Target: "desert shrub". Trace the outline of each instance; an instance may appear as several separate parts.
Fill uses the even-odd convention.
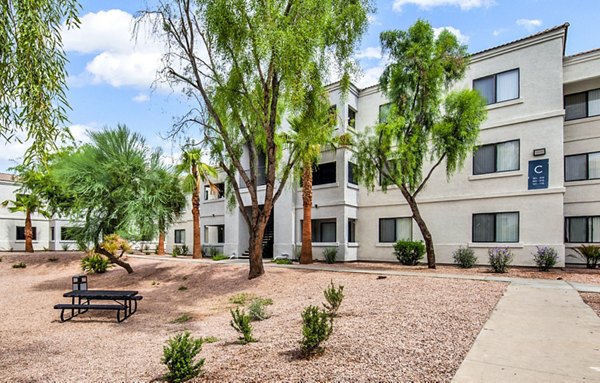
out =
[[[251,299],[255,298],[256,297],[252,294],[243,292],[243,293],[236,294],[230,297],[229,299],[230,303],[240,305],[244,305]]]
[[[245,344],[257,341],[252,336],[252,331],[253,329],[250,323],[251,319],[249,315],[242,309],[241,311],[239,307],[234,310],[229,310],[232,316],[232,320],[230,321],[230,325],[241,335],[238,339],[241,344]]]
[[[181,245],[181,246],[179,250],[179,255],[185,255],[189,254],[189,248],[186,244]]]
[[[498,273],[505,273],[508,269],[508,265],[513,261],[513,255],[511,250],[507,248],[492,248],[488,250],[489,259],[489,263],[491,268],[493,272]]]
[[[476,264],[478,259],[475,255],[473,249],[461,246],[453,252],[453,258],[455,263],[461,268],[471,268]]]
[[[417,265],[419,261],[423,258],[425,251],[425,246],[422,241],[404,241],[400,240],[402,241],[397,241],[394,245],[394,254],[401,264],[406,265]]]
[[[586,268],[592,269],[596,268],[600,260],[600,247],[595,245],[580,245],[574,249],[581,258],[586,261]]]
[[[266,300],[261,298],[257,298],[251,301],[248,307],[248,314],[252,321],[261,321],[267,319],[270,315],[266,309],[266,305],[268,304]]]
[[[332,280],[330,284],[323,292],[326,300],[326,303],[323,304],[326,309],[331,317],[335,317],[344,297],[343,291],[345,286],[341,285],[336,288]]]
[[[214,261],[218,261],[225,260],[229,259],[229,257],[223,254],[219,253],[219,254],[213,256],[210,258]]]
[[[323,256],[324,258],[326,263],[331,264],[335,263],[337,254],[337,248],[333,247],[328,247],[323,250]]]
[[[272,261],[273,263],[281,265],[289,265],[293,264],[292,260],[291,260],[287,258],[277,258]]]
[[[214,343],[219,341],[219,338],[218,338],[214,336],[206,336],[208,337],[203,337],[201,338],[203,343]]]
[[[44,253],[45,252],[49,251],[49,248],[44,246],[43,249]]]
[[[191,337],[189,332],[187,331],[168,340],[167,345],[163,349],[163,356],[161,362],[166,365],[169,372],[165,375],[165,379],[169,382],[177,383],[186,381],[199,375],[202,367],[204,363],[204,359],[195,360],[202,348],[202,339],[195,339]]]
[[[91,274],[96,273],[102,273],[106,272],[108,268],[112,266],[109,259],[99,254],[93,253],[82,258],[81,262],[81,266],[83,271]]]
[[[65,243],[64,242],[61,246],[63,251],[68,251],[69,249],[69,244]]]
[[[48,261],[51,262],[57,262],[58,260],[58,258],[56,257],[52,257],[48,258]]]
[[[187,313],[183,313],[183,314],[173,320],[172,323],[184,323],[189,321],[193,318],[192,317],[191,315]]]
[[[208,254],[211,258],[215,256],[218,256],[220,253],[219,249],[215,247],[209,247],[208,250]]]
[[[21,269],[26,268],[27,265],[23,262],[18,262],[20,263],[13,264],[12,267],[13,268],[17,269]]]
[[[555,266],[558,259],[558,255],[555,249],[548,247],[537,247],[537,251],[533,255],[534,260],[537,266],[540,271],[548,271]]]
[[[327,311],[320,309],[319,307],[310,305],[303,310],[302,317],[303,324],[302,331],[301,350],[303,355],[306,357],[313,355],[322,353],[323,351],[322,343],[328,339],[332,331],[332,319]]]
[[[177,289],[180,291],[185,291],[189,289],[185,286],[181,286]]]

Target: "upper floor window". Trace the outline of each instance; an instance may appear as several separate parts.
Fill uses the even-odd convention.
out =
[[[564,98],[565,116],[565,120],[571,120],[600,115],[600,88],[579,93],[567,95]]]
[[[519,241],[519,212],[508,212],[506,213],[493,213],[473,214],[473,227],[472,238],[473,242],[483,242],[514,243]]]
[[[325,163],[319,164],[313,172],[313,185],[320,185],[334,183],[336,182],[336,162]]]
[[[379,218],[379,243],[393,243],[402,240],[412,240],[412,218]]]
[[[478,147],[473,157],[473,174],[475,175],[517,170],[520,168],[520,143],[518,139],[506,142],[483,145]]]
[[[356,165],[354,163],[350,162],[348,162],[348,182],[349,184],[358,185],[358,183],[355,177],[355,169]]]
[[[588,153],[565,156],[565,181],[574,181],[596,179],[600,179],[600,152],[596,152],[592,153]]]
[[[387,104],[380,105],[379,108],[379,123],[383,123],[387,122],[390,110],[392,104],[390,103],[385,103]]]
[[[348,127],[353,128],[353,130],[356,126],[356,114],[357,114],[356,110],[355,110],[349,106],[348,107],[348,116],[347,121]]]
[[[519,85],[519,69],[515,69],[481,78],[473,80],[473,89],[477,90],[486,100],[488,104],[492,104],[519,98],[520,94]]]
[[[215,200],[224,198],[224,194],[225,190],[224,187],[224,183],[217,183],[212,185],[205,185],[204,188],[204,199],[208,201],[209,200]]]
[[[177,244],[185,244],[185,229],[176,229],[178,230],[174,230],[174,243]]]
[[[25,240],[25,227],[23,226],[17,226],[16,229],[16,240]],[[32,227],[32,240],[36,240],[37,238],[36,227]]]
[[[600,216],[585,216],[583,217],[567,217],[565,221],[565,241],[568,243],[596,243],[600,242]]]

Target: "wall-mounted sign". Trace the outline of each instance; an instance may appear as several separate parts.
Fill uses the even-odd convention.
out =
[[[528,182],[528,190],[543,189],[548,189],[549,164],[548,159],[542,159],[540,160],[535,160],[529,161]]]

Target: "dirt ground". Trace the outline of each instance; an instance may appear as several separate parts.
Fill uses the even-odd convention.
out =
[[[300,382],[324,381],[345,382],[450,381],[506,287],[504,283],[412,277],[388,277],[384,279],[369,275],[269,268],[263,277],[251,281],[247,280],[247,266],[198,264],[130,259],[135,272],[129,276],[120,267],[103,274],[89,276],[90,289],[134,289],[144,296],[137,313],[121,324],[116,323],[114,313],[90,312],[64,323],[58,322],[59,312],[53,309],[54,304],[68,301],[61,295],[70,289],[70,276],[81,273],[79,266],[80,253],[41,253],[32,254],[0,253],[0,382],[135,382],[160,381],[165,370],[160,361],[164,344],[168,338],[188,328],[195,337],[215,336],[218,342],[204,345],[201,354],[206,359],[204,374],[194,381],[235,382],[283,381]],[[345,286],[345,299],[323,356],[306,361],[298,358],[302,309],[309,304],[320,305],[323,300],[322,291],[331,280]],[[270,319],[253,323],[256,342],[245,346],[236,343],[237,335],[229,325],[231,304],[229,298],[240,291],[271,298]],[[171,323],[184,312],[193,318],[182,324]],[[28,265],[25,269],[13,269],[12,264],[23,261]],[[56,262],[49,261],[50,256],[58,258]]]

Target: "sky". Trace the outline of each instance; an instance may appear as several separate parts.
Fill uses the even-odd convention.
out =
[[[63,31],[63,41],[69,62],[67,69],[69,76],[67,98],[72,109],[69,113],[69,127],[76,140],[86,142],[87,132],[124,124],[134,131],[142,133],[150,146],[163,148],[167,163],[180,155],[180,142],[165,138],[176,118],[184,114],[189,105],[185,98],[164,86],[153,87],[160,64],[162,46],[142,33],[137,39],[132,39],[132,28],[137,12],[151,6],[153,0],[81,0],[81,28]],[[466,45],[471,53],[506,43],[564,23],[570,23],[566,51],[568,55],[600,47],[600,1],[593,0],[376,0],[376,13],[370,16],[369,27],[355,55],[363,71],[362,75],[353,81],[360,88],[375,84],[385,65],[380,49],[379,34],[383,31],[393,29],[406,29],[419,19],[428,20],[435,29],[449,29]],[[5,171],[17,163],[27,147],[26,143],[6,143],[0,152],[0,171]]]

